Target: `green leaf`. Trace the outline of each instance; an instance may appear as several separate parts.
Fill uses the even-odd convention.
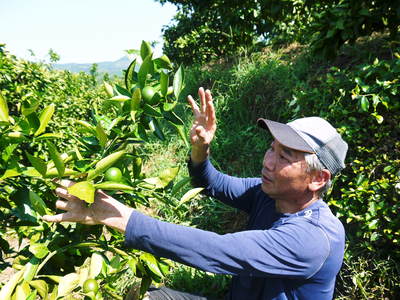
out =
[[[47,165],[46,162],[38,157],[35,157],[26,152],[26,155],[28,159],[34,168],[44,177],[46,176],[47,169]]]
[[[159,118],[163,116],[159,110],[146,103],[143,106],[143,112],[147,115],[153,117],[159,117]]]
[[[180,207],[180,206],[196,197],[204,188],[194,188],[185,193],[180,200],[179,204],[176,208]]]
[[[42,112],[39,118],[40,124],[39,128],[36,131],[34,135],[35,136],[37,136],[44,132],[46,127],[48,124],[51,118],[54,113],[55,109],[55,104],[51,104],[45,108]]]
[[[94,278],[101,273],[103,266],[104,262],[105,264],[104,258],[100,253],[96,252],[94,252],[91,257],[89,271],[89,278]]]
[[[366,112],[368,111],[369,107],[369,102],[366,96],[362,96],[360,102],[361,109]]]
[[[36,258],[41,259],[45,257],[49,252],[49,250],[45,244],[41,243],[35,243],[32,245],[30,245],[29,250]]]
[[[162,171],[158,177],[159,177],[163,185],[163,187],[167,186],[169,183],[173,181],[178,174],[180,168],[178,167],[172,167],[174,168],[169,168]]]
[[[30,281],[29,284],[31,286],[36,290],[37,290],[39,294],[42,298],[42,299],[46,299],[48,294],[49,289],[47,283],[43,280],[32,280],[34,281]]]
[[[386,173],[392,170],[393,168],[393,166],[386,166],[383,171]]]
[[[141,97],[141,92],[140,88],[136,88],[138,89],[135,89],[132,95],[131,102],[131,111],[137,111],[140,107]]]
[[[49,150],[50,156],[55,165],[58,172],[59,177],[62,177],[64,174],[65,170],[65,166],[60,154],[59,153],[54,145],[49,141],[47,141],[47,145]]]
[[[47,207],[46,205],[39,195],[32,191],[29,191],[29,198],[32,206],[37,213],[42,216],[46,214],[48,212],[46,211]],[[41,258],[40,256],[39,258]]]
[[[28,283],[27,282],[23,282],[17,286],[16,289],[14,296],[15,296],[15,299],[22,299],[27,300],[29,295],[31,294],[31,291]]]
[[[160,91],[163,96],[166,97],[168,92],[169,80],[169,76],[165,72],[161,71],[160,76]]]
[[[23,275],[24,281],[30,282],[35,276],[38,269],[40,263],[40,259],[34,256],[29,260],[29,261],[24,267],[24,271]]]
[[[173,101],[172,103],[170,102],[164,102],[163,105],[163,110],[166,111],[170,111],[174,109],[178,102],[179,101]]]
[[[11,296],[16,286],[21,279],[23,275],[24,270],[21,270],[16,273],[10,278],[6,281],[5,285],[1,288],[0,293],[0,299],[5,300],[11,300]]]
[[[95,188],[93,184],[91,182],[87,181],[84,181],[76,183],[68,188],[68,193],[74,196],[75,196],[89,204],[94,202],[95,194]]]
[[[184,71],[182,66],[180,66],[174,76],[173,82],[173,86],[174,94],[177,100],[179,99],[179,96],[184,87]]]
[[[62,297],[63,297],[69,294],[78,286],[79,282],[79,275],[76,273],[71,273],[62,277],[58,286],[58,289],[57,298]]]
[[[119,95],[115,96],[109,99],[106,99],[109,101],[124,102],[129,100],[130,98],[130,97],[123,95]]]
[[[138,81],[141,88],[143,88],[146,84],[147,75],[150,74],[152,74],[154,71],[154,67],[151,55],[147,57],[146,57],[140,67],[138,74]]]
[[[36,111],[37,111],[37,109],[40,105],[40,101],[38,100],[32,104],[25,102],[23,103],[21,107],[21,111],[24,116],[27,116],[32,113]]]
[[[7,103],[5,99],[1,93],[0,91],[0,122],[10,123],[9,122],[9,112]]]
[[[165,136],[157,119],[153,118],[150,119],[149,125],[150,129],[156,137],[163,141],[165,140]]]
[[[135,71],[136,61],[136,59],[134,59],[130,64],[127,69],[125,73],[125,86],[128,91],[130,91],[133,84],[134,84],[133,75]]]
[[[155,64],[156,64],[158,68],[167,69],[172,69],[172,65],[169,59],[166,55],[162,55],[162,56],[153,60]]]
[[[10,178],[18,176],[21,174],[17,169],[13,168],[14,169],[7,169],[0,179],[0,182],[8,178]]]
[[[182,119],[176,114],[172,111],[164,111],[163,114],[164,118],[176,125],[184,125],[184,123]]]
[[[109,97],[113,97],[114,95],[113,87],[108,83],[104,81],[103,84],[104,87],[106,92]]]
[[[181,138],[182,141],[184,142],[186,147],[190,146],[189,145],[187,138],[187,135],[184,130],[184,126],[180,125],[177,125],[171,122],[170,124],[174,127]]]
[[[108,139],[107,135],[102,127],[100,122],[97,122],[96,129],[96,136],[99,141],[100,144],[102,148],[106,148],[105,147],[108,141]]]
[[[130,112],[131,117],[134,122],[136,121],[136,112],[139,110],[141,102],[141,92],[140,88],[136,88],[138,89],[135,89],[132,95],[131,101]]]
[[[159,277],[163,277],[163,273],[161,271],[159,267],[156,259],[152,254],[148,253],[145,253],[141,255],[140,258],[145,265],[150,269],[150,271]]]
[[[125,184],[109,181],[105,181],[105,182],[94,184],[94,186],[96,189],[109,190],[126,190],[133,191],[134,189],[134,188]]]
[[[152,49],[149,43],[145,41],[142,41],[140,49],[140,55],[143,61],[144,60],[149,56],[152,55]]]
[[[191,181],[191,179],[190,177],[186,177],[184,178],[175,184],[174,185],[172,189],[171,194],[174,195],[178,192],[186,185]]]
[[[41,134],[41,135],[36,137],[35,140],[38,141],[50,139],[63,138],[63,134],[61,133],[44,133],[46,134]]]
[[[90,180],[100,175],[106,170],[119,160],[125,153],[125,152],[126,151],[123,150],[113,153],[102,159],[96,164],[95,170],[93,170],[89,171],[88,175],[87,180]]]

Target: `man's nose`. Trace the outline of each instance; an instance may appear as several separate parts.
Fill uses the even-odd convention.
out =
[[[263,164],[264,168],[265,168],[271,171],[275,169],[275,157],[271,150],[268,150],[265,154]]]

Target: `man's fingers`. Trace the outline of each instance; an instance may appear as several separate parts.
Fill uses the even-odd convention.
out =
[[[68,202],[60,200],[57,200],[55,204],[57,209],[66,210],[68,209]]]
[[[188,101],[191,107],[195,117],[197,117],[199,114],[200,113],[199,108],[195,101],[194,100],[190,94],[187,98]]]
[[[215,110],[211,93],[208,89],[206,92],[207,104],[207,128],[209,128],[213,130],[215,130],[216,126],[216,121]]]
[[[65,199],[70,200],[77,200],[81,201],[78,198],[68,193],[68,192],[65,188],[59,187],[55,189],[55,191],[58,196]]]
[[[206,110],[206,98],[205,94],[204,89],[203,87],[200,87],[198,91],[198,93],[200,101],[200,112],[204,114]]]
[[[53,222],[58,223],[64,221],[64,217],[62,217],[66,214],[64,212],[63,214],[51,215],[46,215],[42,216],[42,219],[47,222]]]
[[[59,180],[60,179],[55,179],[54,182],[55,183],[63,187],[67,188],[75,184],[76,183],[72,181],[67,179],[63,179]]]

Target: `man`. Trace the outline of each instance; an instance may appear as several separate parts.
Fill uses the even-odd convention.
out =
[[[332,299],[336,275],[341,267],[344,250],[344,228],[320,197],[331,182],[331,176],[336,175],[344,166],[347,145],[333,127],[323,119],[314,117],[300,119],[287,124],[283,124],[263,119],[258,120],[259,126],[270,131],[275,138],[264,158],[261,178],[238,178],[225,175],[215,170],[209,160],[210,145],[216,130],[216,119],[211,93],[199,88],[200,108],[190,95],[188,99],[194,114],[194,121],[190,134],[192,149],[189,169],[195,184],[204,187],[207,194],[248,213],[250,218],[247,230],[231,234],[220,235],[210,232],[159,221],[129,208],[99,191],[91,208],[86,208],[83,203],[67,193],[65,189],[58,188],[56,193],[68,201],[57,201],[56,206],[68,212],[54,216],[44,216],[45,220],[54,222],[71,221],[87,224],[104,224],[125,232],[127,245],[210,272],[234,275],[227,299]],[[149,293],[150,299],[206,299],[201,297],[185,294],[170,290],[157,290]]]

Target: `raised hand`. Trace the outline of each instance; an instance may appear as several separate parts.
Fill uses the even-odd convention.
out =
[[[199,163],[205,160],[209,153],[209,147],[211,142],[214,137],[216,129],[216,123],[215,110],[211,93],[209,90],[203,91],[205,90],[200,86],[198,93],[200,101],[200,109],[194,100],[189,94],[188,101],[192,109],[194,115],[194,119],[192,127],[190,131],[190,138],[192,146],[191,158],[193,163]]]
[[[103,224],[124,232],[131,213],[133,209],[126,206],[103,192],[99,190],[96,192],[95,201],[89,206],[83,201],[76,197],[69,194],[66,188],[74,184],[74,182],[67,180],[62,180],[61,185],[63,186],[56,189],[56,195],[66,200],[57,200],[56,205],[57,208],[67,212],[55,215],[46,215],[42,217],[44,221],[53,222],[75,222],[90,225]]]

